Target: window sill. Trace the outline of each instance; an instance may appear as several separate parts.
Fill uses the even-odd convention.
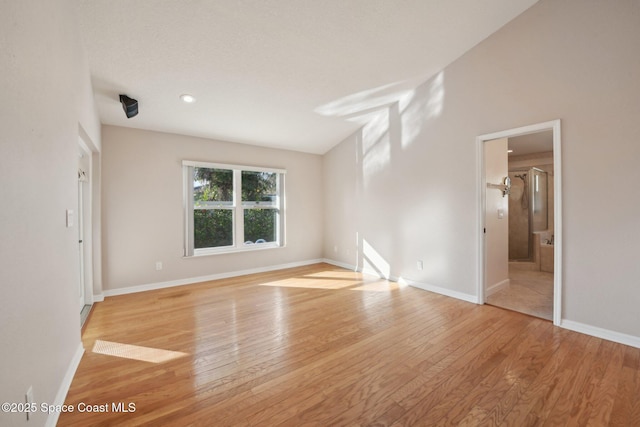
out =
[[[208,249],[198,250],[193,255],[187,256],[182,257],[184,258],[197,258],[207,256],[228,254],[261,251],[273,249],[279,249],[284,247],[284,245],[274,244],[254,244],[241,247],[233,247],[212,249]]]

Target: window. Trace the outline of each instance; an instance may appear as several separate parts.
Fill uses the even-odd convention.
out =
[[[190,256],[278,247],[284,245],[284,170],[188,161],[183,161],[183,166],[185,189],[185,256]]]

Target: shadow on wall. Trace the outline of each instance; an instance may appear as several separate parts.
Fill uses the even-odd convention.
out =
[[[355,199],[349,209],[340,209],[354,216],[357,229],[348,231],[355,238],[356,246],[348,261],[349,265],[385,278],[397,279],[408,266],[401,263],[405,248],[415,248],[418,252],[422,244],[419,233],[412,233],[407,227],[415,229],[426,215],[442,216],[428,208],[432,205],[443,206],[438,200],[429,201],[429,197],[438,197],[437,193],[428,194],[418,193],[422,187],[416,180],[414,171],[405,171],[397,162],[410,156],[405,151],[415,143],[431,121],[436,119],[443,113],[445,97],[445,84],[444,71],[418,86],[408,87],[406,82],[398,82],[350,95],[317,108],[316,112],[326,116],[339,117],[362,125],[355,136],[355,167],[357,171]],[[417,196],[409,205],[406,199],[412,195]],[[408,206],[420,212],[409,211]]]

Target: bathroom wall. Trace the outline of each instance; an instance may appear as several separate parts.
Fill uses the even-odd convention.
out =
[[[508,201],[509,210],[508,233],[509,260],[529,260],[532,255],[530,252],[530,233],[529,222],[530,220],[528,212],[530,203],[528,186],[524,180],[517,176],[527,172],[522,171],[509,171],[508,175],[511,180],[511,189]]]

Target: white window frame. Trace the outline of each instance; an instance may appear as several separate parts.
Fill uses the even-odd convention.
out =
[[[192,257],[237,252],[242,252],[285,247],[285,180],[286,170],[282,169],[230,164],[227,164],[182,160],[183,172],[184,194],[183,200],[184,208],[184,257]],[[198,249],[194,248],[194,227],[193,174],[194,167],[212,169],[233,170],[233,202],[212,202],[212,209],[229,209],[233,211],[233,240],[230,246],[203,248]],[[261,208],[260,204],[255,202],[242,202],[242,171],[247,172],[265,172],[277,174],[277,194],[275,202],[266,208],[279,210],[278,220],[276,224],[276,240],[272,242],[245,244],[244,233],[244,209]]]

